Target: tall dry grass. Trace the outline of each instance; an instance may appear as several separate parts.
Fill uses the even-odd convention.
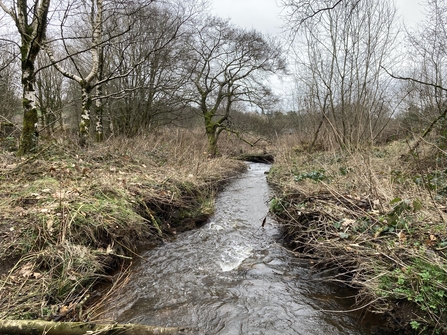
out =
[[[382,147],[369,147],[355,150],[308,152],[299,141],[290,137],[278,140],[276,161],[268,178],[276,187],[276,195],[271,204],[271,210],[283,224],[291,246],[299,255],[312,258],[314,267],[332,274],[324,279],[356,287],[359,291],[356,308],[364,307],[385,315],[391,315],[401,323],[402,327],[420,331],[445,331],[447,327],[446,307],[447,286],[443,284],[447,279],[447,232],[446,228],[447,212],[447,176],[445,152],[428,143],[421,145],[416,153],[408,154],[410,146],[404,141],[392,143]],[[403,304],[408,309],[402,311]]]
[[[0,155],[0,236],[0,261],[3,265],[0,269],[0,305],[5,307],[0,311],[0,318],[60,318],[83,319],[90,317],[84,312],[89,303],[89,297],[97,284],[110,281],[116,286],[112,272],[135,255],[139,248],[147,248],[164,239],[173,238],[176,232],[194,227],[195,220],[204,221],[213,211],[213,196],[222,184],[245,168],[244,163],[223,157],[209,159],[206,150],[206,140],[202,132],[173,128],[165,128],[153,133],[133,138],[114,138],[81,150],[68,137],[62,141],[43,143],[39,152],[23,160],[5,153]],[[181,219],[174,214],[178,211],[182,213]]]

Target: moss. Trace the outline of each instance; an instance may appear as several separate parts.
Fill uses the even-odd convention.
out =
[[[24,105],[25,113],[24,113],[22,134],[21,135],[18,153],[19,157],[33,152],[36,150],[38,141],[38,135],[35,126],[38,122],[38,118],[37,109],[33,108],[34,109],[28,109],[27,105]]]

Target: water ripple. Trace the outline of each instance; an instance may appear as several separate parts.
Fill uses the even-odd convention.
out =
[[[261,228],[262,221],[268,211],[269,190],[264,173],[269,167],[263,164],[251,164],[250,169],[226,188],[216,200],[216,213],[202,229],[182,234],[177,240],[149,251],[143,255],[144,260],[132,270],[133,275],[129,283],[110,305],[109,316],[120,322],[134,322],[164,326],[187,326],[207,329],[213,334],[246,335],[267,334],[271,335],[304,334],[366,334],[355,321],[346,316],[322,314],[319,310],[328,303],[315,298],[327,289],[313,283],[311,273],[277,243],[278,230],[270,219],[265,227]],[[326,291],[323,296],[331,297]],[[334,308],[341,308],[332,302]]]

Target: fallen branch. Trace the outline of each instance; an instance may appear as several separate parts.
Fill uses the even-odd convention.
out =
[[[173,327],[160,327],[135,324],[101,324],[78,322],[70,322],[64,323],[36,320],[0,320],[0,334],[19,335],[35,334],[58,335],[83,335],[87,334],[104,335],[156,335],[175,335],[186,334],[189,332],[185,328]]]

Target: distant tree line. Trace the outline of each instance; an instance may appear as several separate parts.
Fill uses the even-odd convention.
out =
[[[398,20],[397,10],[391,0],[313,0],[309,1],[283,0],[291,45],[297,96],[295,103],[296,109],[307,121],[307,141],[312,144],[321,143],[341,148],[351,146],[380,143],[407,136],[413,136],[419,139],[433,131],[437,141],[447,145],[446,136],[446,86],[444,82],[446,58],[447,4],[445,0],[426,0],[424,4],[427,14],[426,20],[418,24],[416,28],[406,28]]]
[[[19,113],[23,121],[19,150],[19,154],[28,154],[36,149],[39,135],[62,128],[76,129],[80,147],[85,147],[92,141],[101,141],[114,134],[132,136],[162,125],[176,123],[181,125],[191,123],[190,119],[197,115],[200,119],[209,143],[210,156],[217,156],[217,141],[221,131],[231,131],[228,119],[234,103],[244,101],[253,105],[266,106],[273,96],[267,84],[269,75],[285,70],[284,56],[278,43],[256,31],[236,27],[226,20],[210,15],[201,0],[171,1],[145,0],[132,1],[112,0],[68,0],[50,1],[0,0],[5,26],[0,29],[4,34],[1,42],[8,52],[1,55],[2,93],[9,104],[3,106],[2,116],[8,120]],[[6,28],[14,25],[16,31]]]
[[[58,136],[67,130],[75,134],[81,148],[115,135],[133,136],[167,125],[202,127],[208,142],[210,156],[218,155],[217,143],[221,132],[238,133],[251,132],[270,139],[281,135],[296,136],[311,146],[322,145],[342,148],[370,144],[382,143],[405,136],[423,137],[433,133],[439,145],[447,145],[446,103],[444,77],[447,52],[447,7],[446,0],[426,0],[427,19],[413,29],[403,29],[392,0],[313,0],[309,1],[283,0],[285,19],[285,48],[276,40],[257,31],[239,28],[228,21],[210,14],[203,0],[39,0],[0,0],[2,12],[0,28],[0,45],[3,51],[0,55],[0,116],[2,125],[21,120],[18,154],[22,155],[36,151],[39,137],[45,135]],[[275,93],[270,81],[271,75],[282,75],[288,73],[293,77],[287,111]]]

